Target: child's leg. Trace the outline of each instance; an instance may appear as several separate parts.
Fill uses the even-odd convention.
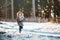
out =
[[[19,25],[19,33],[21,33],[21,29]]]
[[[19,30],[19,33],[21,33],[21,30]]]
[[[24,27],[20,26],[19,27],[19,33],[21,33],[21,29]]]

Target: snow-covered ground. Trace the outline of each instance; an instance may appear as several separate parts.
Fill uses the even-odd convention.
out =
[[[0,34],[0,39],[7,40],[60,40],[60,24],[54,24],[46,23],[42,23],[30,22],[26,22],[22,23],[24,24],[22,31],[22,33],[20,35],[18,31],[20,30],[19,29],[17,22],[3,22],[3,24],[0,24],[0,29],[1,31],[5,31],[7,33],[3,34]]]

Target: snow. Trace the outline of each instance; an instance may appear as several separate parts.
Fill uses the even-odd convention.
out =
[[[60,40],[60,24],[53,24],[47,23],[43,23],[29,22],[23,22],[24,26],[23,25],[22,33],[19,33],[19,27],[17,23],[18,22],[3,22],[3,24],[0,24],[0,30],[7,32],[6,33],[1,35],[0,33],[0,39],[7,40],[11,40],[9,39],[14,40]],[[1,38],[1,36],[2,36],[2,37]]]

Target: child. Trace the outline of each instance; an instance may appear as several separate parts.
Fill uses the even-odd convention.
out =
[[[17,22],[19,26],[19,33],[21,33],[21,29],[23,29],[23,23],[24,17],[23,13],[19,11],[17,14]]]

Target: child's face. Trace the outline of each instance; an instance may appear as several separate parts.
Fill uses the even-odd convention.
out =
[[[19,16],[22,16],[22,14],[19,14]]]

